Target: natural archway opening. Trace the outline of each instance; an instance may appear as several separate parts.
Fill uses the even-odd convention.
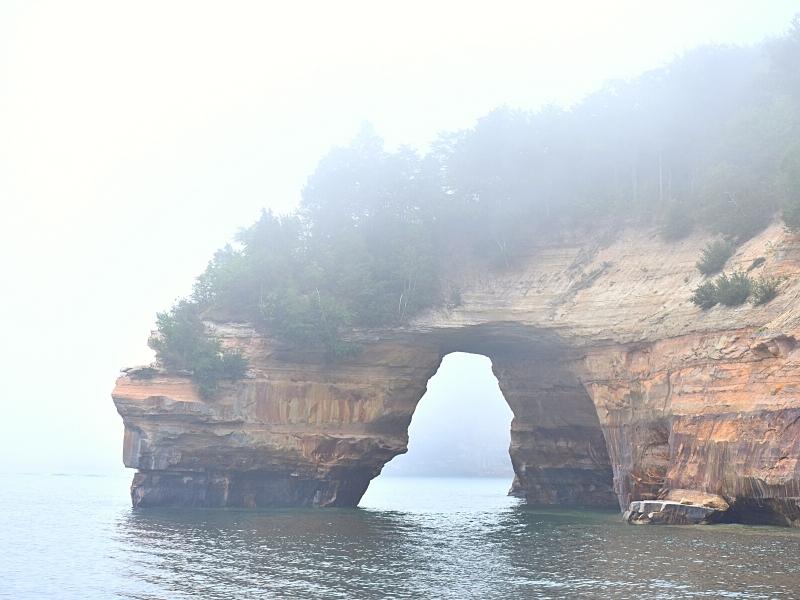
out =
[[[429,380],[426,392],[415,409],[409,429],[408,452],[395,458],[385,466],[380,476],[373,481],[361,502],[362,506],[385,504],[389,496],[394,507],[402,503],[400,496],[423,492],[433,502],[436,495],[451,499],[455,490],[504,497],[512,482],[514,475],[509,453],[511,423],[513,414],[501,391],[489,358],[483,355],[455,352],[445,356],[435,375]]]

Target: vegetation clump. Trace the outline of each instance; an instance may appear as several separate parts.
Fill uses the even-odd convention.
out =
[[[157,354],[159,361],[165,368],[189,373],[197,384],[201,395],[207,398],[212,396],[216,393],[220,381],[224,379],[235,380],[242,378],[247,371],[247,361],[239,352],[223,349],[218,339],[208,334],[199,313],[197,304],[181,300],[170,311],[157,314],[157,332],[148,340],[148,344]]]
[[[762,305],[768,303],[778,295],[778,288],[783,279],[763,276],[753,281],[752,286],[752,298],[751,300],[754,305]]]
[[[724,274],[717,277],[715,281],[716,297],[719,303],[726,306],[735,306],[743,304],[749,298],[752,288],[752,280],[745,272],[737,271],[730,275]]]
[[[708,309],[718,304],[729,306],[737,306],[743,304],[753,292],[754,282],[745,272],[737,271],[729,275],[723,273],[712,281],[705,281],[694,290],[691,301],[702,309]]]
[[[691,300],[693,303],[703,309],[709,309],[718,304],[718,302],[715,283],[711,281],[705,281],[694,290]]]
[[[349,146],[332,150],[309,178],[296,212],[281,216],[265,211],[257,222],[240,232],[234,243],[218,251],[196,283],[192,296],[159,317],[159,334],[152,344],[164,366],[190,370],[210,391],[218,381],[243,370],[236,358],[230,357],[204,332],[201,316],[252,323],[258,330],[334,360],[355,354],[358,328],[402,327],[423,310],[460,304],[443,281],[454,262],[465,260],[504,269],[535,240],[564,231],[607,226],[610,231],[624,226],[651,227],[661,214],[662,236],[678,240],[694,226],[726,237],[705,249],[697,268],[708,276],[722,271],[737,243],[758,232],[783,207],[787,227],[800,229],[800,199],[800,155],[796,132],[800,130],[800,24],[799,20],[786,37],[753,47],[707,47],[691,52],[674,63],[633,80],[611,84],[567,110],[548,108],[536,112],[496,109],[467,130],[441,135],[423,156],[407,148],[389,151],[372,131],[365,129]],[[694,301],[707,308],[711,302],[735,303],[749,289],[747,280],[736,274],[695,291]]]
[[[707,244],[702,253],[701,258],[696,265],[698,270],[704,275],[712,275],[721,271],[731,256],[734,254],[735,246],[730,240],[718,239]]]

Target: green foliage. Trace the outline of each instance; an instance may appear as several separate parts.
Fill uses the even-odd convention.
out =
[[[229,379],[234,381],[243,378],[246,374],[249,365],[243,354],[237,350],[227,350],[222,352],[221,357],[222,361],[221,366],[221,373],[223,378]]]
[[[691,300],[693,303],[703,309],[708,309],[714,306],[718,303],[715,284],[711,281],[705,281],[694,290]]]
[[[535,112],[499,108],[479,120],[473,128],[440,136],[423,157],[406,148],[390,152],[368,127],[348,146],[331,150],[308,179],[298,211],[286,217],[267,212],[215,255],[196,283],[192,299],[195,309],[214,318],[245,321],[299,346],[318,349],[332,360],[355,353],[358,328],[401,327],[425,309],[459,303],[444,285],[442,274],[466,260],[488,268],[506,268],[541,238],[584,228],[658,227],[667,240],[681,239],[695,226],[727,238],[706,248],[697,268],[708,275],[722,271],[735,246],[763,228],[782,205],[787,226],[800,229],[800,74],[800,39],[797,28],[783,39],[752,47],[706,47],[689,53],[674,63],[630,81],[613,83],[567,110],[548,108]],[[163,324],[177,338],[161,349],[162,360],[210,376],[208,388],[219,375],[220,352],[214,347],[198,357],[195,342],[204,335],[201,322]],[[733,303],[745,286],[735,274],[721,283],[725,293],[702,286],[694,293],[700,306],[712,306],[723,295]]]
[[[223,379],[238,380],[246,374],[247,363],[244,357],[237,351],[223,350],[219,340],[207,334],[200,314],[199,305],[182,299],[170,311],[157,314],[157,333],[148,340],[149,346],[156,351],[159,362],[168,369],[189,372],[197,384],[202,397],[212,397],[217,390],[219,381]]]
[[[724,267],[729,258],[732,256],[735,250],[735,245],[728,240],[718,239],[708,243],[702,252],[701,258],[696,265],[701,274],[708,276],[720,272]]]
[[[201,395],[205,398],[212,398],[218,389],[219,382],[224,379],[234,381],[243,378],[247,369],[247,362],[241,354],[235,351],[222,351],[217,340],[213,340],[210,344],[200,343],[200,347],[194,357],[194,362],[191,370],[193,378],[197,383]]]
[[[754,282],[747,274],[740,271],[736,271],[730,275],[722,274],[712,281],[704,282],[694,290],[691,301],[703,309],[708,309],[718,304],[729,306],[735,306],[743,304],[749,297],[754,287]]]
[[[331,360],[354,354],[359,348],[345,339],[354,327],[393,326],[402,324],[423,309],[441,304],[439,255],[434,220],[425,215],[424,201],[433,194],[430,179],[417,155],[404,150],[391,155],[383,150],[382,142],[367,130],[349,147],[335,150],[323,160],[305,189],[300,211],[292,217],[279,217],[266,210],[255,224],[239,233],[236,249],[230,246],[217,253],[195,286],[194,300],[215,315],[250,321],[263,330],[309,348],[320,348]]]
[[[728,306],[735,306],[743,304],[750,295],[752,288],[752,279],[746,274],[738,270],[729,276],[723,273],[714,281],[716,297],[719,303]]]
[[[754,305],[760,305],[768,303],[777,296],[779,286],[782,281],[781,278],[766,277],[762,276],[752,282],[752,298],[751,300]]]
[[[262,298],[260,323],[269,331],[306,347],[321,347],[327,358],[333,360],[355,354],[358,350],[358,346],[345,340],[344,333],[351,325],[353,319],[345,307],[332,298],[322,297],[318,289],[307,295],[301,295],[289,290],[279,290],[266,295]]]
[[[205,330],[202,321],[199,316],[197,305],[184,300],[177,303],[170,311],[157,314],[157,334],[152,336],[148,341],[148,345],[156,352],[161,363],[167,368],[177,370],[191,370],[199,341],[203,342],[206,338]]]

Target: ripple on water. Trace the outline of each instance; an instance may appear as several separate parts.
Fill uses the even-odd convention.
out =
[[[0,532],[5,546],[0,567],[0,597],[18,600],[49,598],[171,600],[249,598],[598,598],[635,599],[726,598],[798,598],[800,538],[797,531],[727,525],[712,527],[628,527],[613,513],[527,509],[505,495],[508,481],[484,480],[378,479],[358,509],[242,511],[232,510],[162,510],[132,511],[127,505],[127,477],[28,476],[3,476],[3,489],[15,492],[0,499]]]

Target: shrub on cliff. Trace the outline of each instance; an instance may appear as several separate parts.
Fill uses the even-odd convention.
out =
[[[157,315],[157,332],[148,339],[148,344],[156,353],[158,362],[167,369],[188,372],[197,384],[202,397],[211,397],[217,391],[219,381],[225,379],[236,380],[243,377],[247,368],[247,363],[243,356],[237,351],[223,349],[218,339],[208,334],[201,318],[199,305],[182,299],[171,310]]]
[[[711,275],[721,271],[728,260],[733,254],[735,250],[734,244],[728,240],[718,239],[708,243],[702,252],[701,258],[696,264],[698,270],[704,275]]]
[[[247,369],[247,363],[243,356],[237,351],[221,351],[217,340],[213,340],[211,344],[205,345],[196,354],[192,368],[192,375],[198,386],[200,394],[205,398],[213,397],[221,380],[229,380],[234,381],[243,378]]]
[[[714,282],[716,298],[719,303],[728,306],[735,306],[743,304],[749,298],[752,288],[752,279],[745,273],[738,271],[729,276],[723,273]]]
[[[752,303],[755,305],[760,305],[768,303],[777,296],[779,286],[782,281],[782,278],[777,278],[762,276],[752,282]]]
[[[716,294],[716,287],[712,281],[704,282],[694,290],[691,300],[694,304],[705,310],[715,306],[718,302]]]
[[[703,309],[708,309],[719,303],[726,306],[735,306],[743,304],[750,296],[754,288],[763,284],[763,288],[759,287],[759,300],[776,291],[772,288],[773,280],[763,280],[755,282],[745,273],[738,271],[730,275],[724,273],[713,280],[704,282],[694,290],[691,301]]]

